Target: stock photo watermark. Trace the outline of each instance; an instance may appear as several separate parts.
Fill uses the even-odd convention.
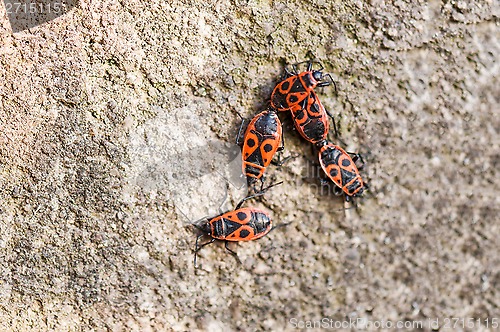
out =
[[[68,12],[78,4],[77,0],[4,0],[5,9],[13,32],[17,32],[35,27],[41,24],[52,20]]]
[[[307,320],[295,318],[291,318],[288,322],[292,328],[301,329],[329,329],[336,330],[340,329],[373,330],[386,330],[390,329],[401,330],[414,330],[427,328],[432,330],[447,329],[499,329],[500,325],[500,318],[474,318],[470,317],[466,318],[453,317],[439,318],[429,318],[422,320],[373,320],[361,317],[353,319],[338,320],[325,317],[317,320]]]
[[[337,186],[334,182],[327,178],[324,171],[318,163],[307,159],[303,167],[303,171],[301,175],[296,177],[291,181],[294,181],[296,186],[302,186],[304,183],[309,190],[311,194],[319,196],[342,196],[342,189]]]

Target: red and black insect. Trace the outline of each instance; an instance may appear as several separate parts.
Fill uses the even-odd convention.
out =
[[[239,261],[237,254],[228,247],[229,241],[250,241],[258,239],[266,235],[273,229],[270,215],[266,212],[260,209],[251,207],[241,208],[241,206],[246,200],[264,195],[263,194],[270,188],[283,182],[279,182],[268,187],[253,195],[246,197],[239,202],[234,210],[224,213],[212,218],[203,219],[204,222],[193,225],[202,232],[196,239],[194,263],[196,268],[197,255],[198,251],[203,247],[214,242],[216,240],[224,240],[226,249]],[[198,244],[200,238],[206,235],[210,236],[211,240],[201,245]]]
[[[330,180],[331,180],[348,196],[345,198],[360,196],[363,192],[366,186],[355,163],[359,159],[363,161],[359,154],[353,154],[353,159],[349,154],[340,147],[325,140],[316,144],[319,148],[319,161],[322,168]]]
[[[275,153],[284,149],[282,135],[282,125],[274,109],[270,108],[261,112],[254,117],[249,124],[246,130],[243,138],[242,153],[243,164],[242,165],[243,172],[247,177],[249,184],[253,183],[257,179],[261,179],[266,169],[273,160]]]
[[[325,139],[326,139],[329,129],[329,122],[327,116],[327,112],[321,103],[316,93],[312,89],[309,93],[309,97],[302,102],[291,107],[291,112],[294,123],[297,130],[302,137],[308,141],[314,144]],[[335,122],[333,119],[334,126],[335,128]]]
[[[308,62],[308,66],[306,72],[297,73],[296,65],[292,65],[292,72],[285,68],[286,74],[285,79],[278,84],[274,89],[271,95],[271,106],[280,111],[288,110],[294,106],[299,104],[309,97],[312,90],[317,87],[329,86],[332,83],[323,79],[328,76],[333,81],[328,73],[325,75],[322,73],[323,67],[317,70],[312,70],[313,62]]]

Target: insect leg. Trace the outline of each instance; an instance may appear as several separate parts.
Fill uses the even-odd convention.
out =
[[[247,200],[264,195],[265,192],[272,187],[279,185],[283,183],[283,181],[276,183],[269,186],[263,189],[261,189],[261,191],[255,194],[248,196],[244,198],[236,205],[235,210],[239,209],[243,203]]]
[[[313,62],[314,61],[310,61],[308,62],[307,71],[311,71],[312,70]]]
[[[235,252],[228,247],[229,241],[225,241],[225,249],[231,253],[235,258],[239,264],[242,264],[236,252]]]
[[[281,159],[281,154],[279,154],[277,160],[272,160],[271,163],[272,164],[279,167],[281,166],[290,159],[293,157],[291,156],[287,157],[282,160]],[[282,133],[281,140],[281,145],[277,150],[276,152],[280,152],[284,150],[285,146],[284,133]]]
[[[351,157],[354,163],[355,163],[359,160],[360,160],[362,164],[359,167],[357,166],[359,170],[362,170],[366,164],[361,154],[357,153],[347,152]]]
[[[332,84],[333,84],[335,91],[336,95],[338,92],[337,86],[335,82],[329,73],[322,76],[325,77],[329,77],[330,79],[330,81],[327,81],[321,82],[316,86],[321,87],[328,86]]]
[[[197,254],[199,250],[205,246],[214,242],[215,240],[215,238],[213,238],[208,242],[201,245],[198,245],[199,239],[204,235],[206,234],[201,234],[197,237],[195,245],[194,265],[196,269],[197,267]]]
[[[243,144],[243,141],[240,141],[240,138],[242,138],[243,134],[246,129],[247,126],[245,126],[246,119],[245,119],[238,113],[237,113],[240,117],[242,120],[241,125],[240,125],[238,133],[236,137],[236,144],[240,146],[244,145]],[[242,128],[245,127],[245,129]]]
[[[339,136],[335,119],[333,115],[325,108],[325,111],[327,115],[331,118],[333,123],[334,135],[337,141],[338,141],[344,146],[346,146],[346,143],[342,140],[341,140]]]

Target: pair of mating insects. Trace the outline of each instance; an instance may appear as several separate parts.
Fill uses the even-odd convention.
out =
[[[328,178],[336,184],[336,194],[344,194],[347,200],[351,197],[360,196],[364,190],[366,186],[360,175],[356,162],[359,158],[362,162],[360,155],[346,152],[340,147],[328,141],[329,123],[328,116],[332,118],[335,134],[337,134],[334,118],[323,106],[314,90],[317,87],[322,87],[335,84],[330,75],[322,73],[323,67],[316,70],[312,68],[314,62],[308,62],[306,71],[298,73],[296,66],[302,63],[292,65],[292,71],[285,68],[285,76],[272,92],[269,107],[255,116],[248,125],[243,136],[242,148],[243,172],[247,177],[249,185],[259,179],[262,181],[265,170],[271,163],[275,154],[283,149],[282,126],[277,114],[280,111],[290,111],[296,128],[300,135],[319,150],[318,157],[320,165]],[[216,240],[224,240],[226,249],[239,260],[235,252],[228,247],[228,241],[249,241],[263,237],[273,229],[271,218],[267,212],[253,207],[241,208],[242,204],[248,199],[263,195],[274,184],[253,195],[248,196],[238,203],[235,209],[194,225],[202,232],[196,239],[194,263],[196,267],[197,252],[204,246],[212,243]],[[200,238],[205,235],[211,236],[211,240],[201,245],[198,244]],[[330,77],[330,81],[325,80]]]

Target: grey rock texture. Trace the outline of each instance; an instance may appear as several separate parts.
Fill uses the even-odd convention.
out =
[[[4,14],[0,28],[0,325],[1,331],[98,331],[293,330],[297,323],[328,318],[341,323],[351,320],[424,322],[438,318],[441,327],[445,318],[500,319],[499,196],[500,127],[499,6],[497,1],[202,1],[103,1],[84,2],[67,14],[30,30],[13,34]],[[348,150],[363,152],[367,163],[364,174],[370,184],[370,192],[357,202],[357,209],[344,210],[343,199],[321,191],[311,162],[315,159],[308,144],[297,135],[286,113],[281,115],[285,122],[286,156],[298,156],[280,168],[269,167],[269,179],[285,181],[251,204],[270,210],[276,224],[292,222],[259,240],[232,246],[243,262],[240,266],[220,243],[201,250],[199,270],[192,263],[195,232],[189,225],[190,221],[215,212],[224,198],[232,144],[242,116],[250,117],[263,108],[285,65],[313,58],[319,59],[337,82],[337,94],[332,87],[318,90],[322,102],[335,116]],[[223,209],[229,209],[243,193],[233,182]],[[485,329],[477,323],[470,331]]]

